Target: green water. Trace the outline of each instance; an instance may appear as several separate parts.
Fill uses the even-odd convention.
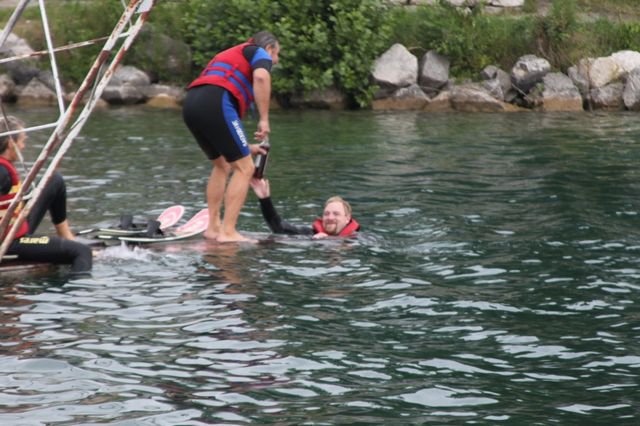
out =
[[[269,175],[276,209],[290,222],[307,225],[320,213],[324,200],[335,193],[349,200],[364,231],[356,241],[312,241],[304,237],[270,237],[252,193],[239,220],[239,228],[261,239],[260,245],[221,246],[199,240],[144,249],[110,248],[97,257],[92,277],[69,279],[64,268],[3,276],[0,303],[0,424],[41,425],[111,424],[115,425],[304,424],[507,424],[512,425],[637,424],[640,363],[638,226],[639,198],[640,122],[636,114],[440,114],[307,111],[273,113]],[[179,112],[128,108],[96,112],[61,165],[68,182],[70,217],[77,228],[116,220],[122,211],[153,215],[175,202],[187,206],[187,216],[205,206],[204,190],[210,167],[182,124]],[[33,135],[26,156],[33,158],[44,137]],[[48,111],[19,111],[26,119],[42,118]]]

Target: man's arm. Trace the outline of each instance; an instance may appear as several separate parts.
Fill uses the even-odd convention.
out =
[[[269,227],[274,233],[294,235],[298,234],[307,235],[312,235],[314,231],[310,226],[297,226],[283,221],[277,212],[271,200],[269,184],[268,180],[264,179],[251,179],[251,186],[259,199],[262,215]]]
[[[269,112],[271,92],[271,75],[265,68],[258,68],[253,71],[253,84],[255,104],[259,115],[259,120],[257,129],[255,136],[257,140],[261,141],[268,137],[270,132],[269,116]]]

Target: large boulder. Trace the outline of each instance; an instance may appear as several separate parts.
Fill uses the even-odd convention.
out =
[[[373,82],[390,93],[402,87],[406,87],[416,83],[418,74],[418,58],[412,54],[401,44],[395,44],[374,61],[372,75]]]
[[[629,50],[623,50],[610,55],[613,60],[626,75],[635,69],[640,67],[640,52],[633,51]]]
[[[577,66],[578,72],[587,80],[590,89],[597,88],[601,88],[613,82],[620,80],[624,74],[623,68],[610,56],[609,57],[589,58],[585,58],[580,60]]]
[[[14,101],[16,97],[15,88],[16,90],[16,85],[12,78],[7,74],[0,74],[0,99],[3,101],[9,100]]]
[[[590,88],[590,84],[588,78],[584,74],[580,72],[578,66],[572,66],[567,70],[567,74],[579,91],[584,99],[587,99],[589,96]]]
[[[591,103],[594,109],[606,110],[607,111],[621,111],[625,109],[623,97],[624,85],[620,82],[616,82],[605,86],[593,88],[590,93]]]
[[[524,55],[518,59],[516,63],[513,67],[510,75],[513,85],[522,92],[526,93],[538,83],[542,82],[543,77],[551,71],[551,65],[546,59],[538,57],[534,55]]]
[[[21,85],[26,85],[41,72],[38,66],[38,58],[30,57],[32,58],[15,60],[1,64],[0,67],[0,72],[9,74],[16,84]],[[21,56],[27,57],[35,52],[25,40],[11,33],[6,40],[0,49],[0,58],[11,58]]]
[[[472,83],[454,87],[451,93],[451,97],[450,101],[453,109],[462,112],[503,112],[518,111],[517,107],[498,100],[493,97],[480,86]]]
[[[489,65],[480,72],[480,77],[483,82],[484,88],[493,96],[501,101],[510,102],[517,96],[517,92],[513,89],[510,76],[503,70],[493,65]]]
[[[429,103],[424,106],[423,110],[427,112],[454,112],[451,102],[452,92],[449,90],[445,90],[440,92],[437,96],[429,101]]]
[[[532,90],[529,97],[535,108],[545,112],[564,111],[583,111],[583,99],[578,89],[569,77],[561,73],[551,73],[544,76],[541,90]]]
[[[419,75],[418,82],[421,88],[428,94],[434,96],[438,93],[440,89],[448,83],[449,79],[450,60],[434,51],[428,51],[421,59],[419,63]]]
[[[131,105],[145,102],[147,99],[147,94],[150,84],[150,78],[146,73],[132,66],[119,66],[108,84],[105,88],[102,94],[102,98],[110,104],[121,105]]]
[[[420,110],[424,108],[430,100],[417,84],[414,84],[408,87],[398,89],[392,96],[384,99],[374,100],[372,104],[372,109],[377,110]]]
[[[25,86],[18,90],[18,97],[17,104],[23,106],[47,106],[56,105],[57,101],[56,93],[45,84],[37,78],[34,78]]]
[[[302,95],[293,95],[290,100],[290,106],[298,108],[313,108],[318,109],[341,110],[347,108],[347,100],[345,95],[340,91],[332,87],[324,90],[315,90],[309,93]]]
[[[640,111],[640,67],[632,70],[629,74],[626,81],[623,93],[623,100],[625,107],[629,110],[636,111]]]

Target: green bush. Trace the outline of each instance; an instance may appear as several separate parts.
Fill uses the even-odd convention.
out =
[[[404,45],[418,57],[430,50],[434,50],[450,59],[452,76],[460,78],[467,77],[475,77],[479,71],[487,65],[494,64],[509,70],[518,57],[531,52],[533,46],[534,20],[528,17],[515,18],[507,16],[493,16],[483,14],[481,8],[476,8],[471,14],[444,3],[431,6],[423,5],[414,9],[397,8],[391,12],[391,20],[392,24],[391,39]]]
[[[580,26],[577,19],[577,5],[576,0],[554,0],[551,7],[550,13],[546,16],[539,16],[537,30],[537,38],[539,49],[538,54],[548,59],[556,68],[565,69],[572,65],[578,59],[575,54],[575,45],[574,41],[577,39]]]

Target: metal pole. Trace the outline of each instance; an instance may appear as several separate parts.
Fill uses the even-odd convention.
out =
[[[27,6],[30,0],[20,0],[20,1],[14,10],[7,24],[0,35],[0,47],[3,46],[11,32],[12,32],[15,25],[18,20]]]
[[[44,0],[39,0],[40,10],[45,37],[47,44],[47,48],[49,52],[50,61],[58,104],[60,114],[64,114],[64,108],[63,93],[58,74],[58,69],[53,49],[54,49],[51,39],[46,11],[44,4]]]

